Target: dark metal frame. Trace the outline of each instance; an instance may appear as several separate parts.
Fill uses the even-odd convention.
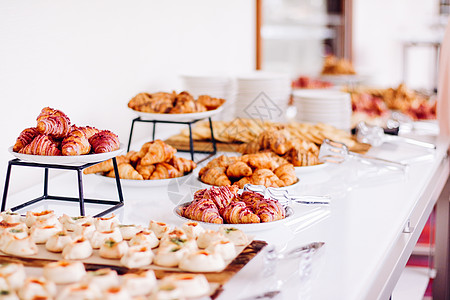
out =
[[[44,168],[44,186],[43,195],[39,197],[11,208],[12,212],[44,200],[56,200],[72,202],[79,202],[80,208],[80,215],[84,217],[85,213],[84,203],[88,203],[108,205],[114,205],[94,216],[95,217],[103,216],[123,206],[124,204],[123,196],[116,159],[114,156],[112,160],[116,176],[115,176],[118,193],[119,201],[92,199],[84,198],[82,174],[82,170],[97,163],[88,163],[78,166],[71,166],[52,164],[47,164],[22,161],[17,158],[9,161],[7,171],[1,207],[1,211],[5,210],[12,166],[22,166]],[[76,170],[78,177],[78,188],[79,198],[72,197],[56,196],[48,195],[48,182],[49,184],[48,175],[49,169]]]
[[[189,138],[190,150],[177,150],[183,152],[190,152],[191,156],[191,160],[194,161],[194,153],[201,153],[215,155],[217,152],[217,148],[216,141],[214,137],[212,122],[211,117],[208,118],[210,127],[211,135],[211,142],[213,147],[213,151],[195,151],[193,143],[192,128],[192,124],[193,124],[201,120],[201,119],[190,121],[185,122],[177,121],[148,120],[142,119],[139,117],[133,119],[130,131],[129,140],[128,139],[127,153],[130,149],[130,148],[135,121],[136,122],[154,123],[153,124],[152,140],[155,140],[156,126],[157,123],[172,124],[183,124],[188,125],[189,129]]]

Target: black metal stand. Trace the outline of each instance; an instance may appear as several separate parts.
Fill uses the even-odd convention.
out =
[[[153,123],[152,141],[155,139],[156,125],[157,123],[174,124],[184,124],[188,125],[189,129],[189,140],[190,150],[177,150],[183,152],[190,152],[191,156],[191,160],[195,161],[194,160],[194,153],[199,153],[212,154],[209,156],[216,155],[217,151],[216,141],[214,137],[212,122],[211,117],[208,118],[210,127],[211,137],[211,142],[213,147],[213,151],[202,151],[194,149],[192,131],[192,124],[193,124],[201,120],[195,120],[187,122],[175,121],[146,120],[142,119],[139,117],[133,119],[132,122],[129,138],[127,149],[127,153],[130,149],[131,141],[135,122],[140,122]]]
[[[108,205],[114,205],[93,217],[103,216],[123,206],[124,204],[122,191],[116,159],[115,156],[112,160],[114,168],[117,188],[118,191],[119,201],[102,200],[94,199],[85,199],[83,189],[82,170],[97,163],[89,163],[79,166],[71,166],[51,164],[46,164],[22,161],[17,158],[9,161],[7,171],[2,201],[1,210],[3,212],[6,208],[6,204],[12,166],[22,166],[44,168],[44,186],[43,195],[39,197],[11,208],[12,212],[44,200],[56,200],[74,202],[79,202],[81,216],[85,215],[84,203],[88,203]],[[48,194],[48,175],[49,169],[77,170],[78,179],[78,189],[79,197],[77,198],[72,197],[54,196]]]

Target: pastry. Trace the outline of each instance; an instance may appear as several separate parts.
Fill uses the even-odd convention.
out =
[[[14,223],[10,223],[3,221],[1,221],[0,224],[0,236],[2,232],[3,233],[4,230],[9,229],[20,229],[24,231],[25,232],[27,232],[28,228],[25,223],[21,222]]]
[[[103,258],[112,259],[120,259],[128,250],[128,246],[127,242],[123,240],[121,241],[116,241],[112,238],[108,238],[103,241],[103,242],[100,247],[99,251],[99,255]]]
[[[55,109],[48,107],[44,107],[41,111],[36,120],[38,122],[48,117],[53,116],[63,116],[67,117],[65,113],[64,113],[60,110]]]
[[[148,295],[156,286],[156,278],[153,270],[148,270],[138,273],[129,273],[122,276],[123,285],[128,291],[131,296]]]
[[[73,239],[71,235],[69,234],[64,230],[60,231],[49,237],[45,244],[46,249],[51,252],[55,252],[57,253],[62,252],[62,251],[66,245],[70,243]]]
[[[38,249],[36,245],[30,236],[26,236],[21,238],[15,236],[11,234],[5,240],[3,236],[6,232],[2,233],[0,250],[5,253],[10,255],[19,256],[29,256],[34,255],[38,253]]]
[[[38,135],[28,144],[19,151],[19,153],[31,155],[57,156],[61,155],[61,151],[58,149],[57,145],[49,136],[45,135]]]
[[[2,263],[4,264],[0,264],[0,277],[5,279],[8,286],[13,290],[17,290],[21,288],[23,286],[26,276],[25,270],[23,265],[18,263]]]
[[[205,229],[197,222],[187,222],[182,225],[182,229],[186,234],[188,239],[196,239],[200,233],[201,234]]]
[[[93,218],[90,216],[83,216],[71,217],[65,214],[62,215],[62,216],[58,218],[59,222],[63,225],[64,229],[68,231],[75,231],[77,226],[88,222],[93,222]]]
[[[194,161],[180,157],[175,156],[169,161],[169,165],[170,164],[176,168],[179,172],[179,173],[184,175],[185,174],[189,173],[194,169],[195,169],[197,165]]]
[[[66,137],[71,130],[70,119],[66,116],[51,115],[53,116],[47,116],[40,119],[37,123],[36,129],[39,133],[43,135],[50,136],[57,139]]]
[[[208,110],[214,110],[216,109],[225,103],[225,99],[218,98],[214,98],[210,96],[206,95],[200,95],[199,97],[198,95],[197,103],[199,103],[203,105]]]
[[[0,246],[3,245],[8,242],[14,237],[21,239],[27,237],[28,237],[28,230],[22,227],[15,227],[4,229],[0,236]]]
[[[119,221],[116,215],[114,213],[109,217],[100,217],[94,218],[94,224],[96,228],[97,231],[108,231],[113,229],[117,226],[118,226],[120,222]]]
[[[255,212],[260,218],[262,222],[269,222],[279,220],[285,218],[285,210],[277,200],[265,198],[259,193],[249,191],[245,191],[237,198],[243,202]]]
[[[11,210],[7,210],[0,213],[1,218],[2,216],[2,221],[4,221],[7,223],[18,223],[22,222],[22,218],[20,214],[12,212]]]
[[[230,164],[227,169],[226,173],[227,177],[238,178],[246,176],[251,176],[252,174],[252,169],[245,163],[241,161],[237,161],[237,162]]]
[[[26,213],[25,222],[28,227],[32,227],[36,221],[47,221],[46,225],[54,225],[58,223],[57,217],[56,216],[53,210],[43,210],[45,211],[37,212],[27,211]]]
[[[51,300],[55,296],[57,291],[55,283],[51,281],[49,281],[42,277],[39,278],[35,277],[28,277],[24,282],[24,284],[20,290],[19,288],[18,294],[21,300],[47,299]]]
[[[162,247],[158,247],[154,258],[153,263],[159,266],[166,267],[177,267],[180,261],[183,257],[189,251],[188,249],[176,244],[172,243],[170,246]]]
[[[76,129],[81,131],[85,134],[88,139],[97,133],[101,131],[100,130],[94,127],[88,126],[84,126],[80,127],[76,126],[72,126],[72,130]]]
[[[218,231],[210,230],[207,229],[197,237],[197,244],[199,248],[205,249],[206,248],[211,244],[218,241],[227,241],[227,238],[219,232]]]
[[[108,160],[96,164],[84,169],[83,172],[85,174],[90,174],[108,172],[112,171],[114,168],[113,164],[112,159],[108,159]],[[125,156],[121,155],[116,157],[116,161],[117,165],[130,162],[129,161],[129,159]]]
[[[219,228],[219,232],[224,236],[231,241],[237,246],[243,246],[247,245],[249,241],[247,236],[243,231],[231,226],[225,225],[224,225]]]
[[[137,162],[136,168],[135,168],[138,173],[142,176],[144,180],[149,180],[151,176],[155,170],[156,166],[154,165],[149,165],[143,166],[145,165],[140,164],[140,160],[138,164]]]
[[[185,207],[182,213],[184,217],[188,218],[193,220],[206,222],[211,223],[222,224],[223,220],[219,213],[219,211],[214,202],[210,199],[205,198],[192,202],[189,206]]]
[[[149,300],[171,300],[175,299],[180,300],[184,300],[185,298],[183,294],[183,291],[179,288],[172,282],[167,281],[165,282],[159,283],[155,290],[150,294]]]
[[[231,181],[230,181],[225,173],[225,168],[223,167],[211,167],[204,171],[200,177],[201,181],[208,184],[212,185],[219,186],[231,185]]]
[[[39,224],[42,222],[36,222],[32,227],[30,230],[30,235],[33,240],[36,244],[45,244],[49,238],[57,233],[61,231],[61,226],[51,225],[43,225]]]
[[[149,165],[169,161],[173,157],[177,150],[176,149],[160,140],[154,140],[156,141],[149,142],[144,145],[139,153],[144,149],[145,155],[142,156],[140,163],[143,165]]]
[[[59,261],[55,262],[51,262],[47,264],[43,267],[43,275],[47,280],[55,282],[57,284],[65,284],[78,282],[86,273],[85,268],[83,263],[78,261]]]
[[[61,149],[62,155],[82,155],[90,153],[91,147],[88,138],[83,130],[75,129],[70,132],[61,142]]]
[[[182,295],[188,298],[193,298],[200,297],[208,295],[210,291],[210,287],[205,275],[201,274],[175,274],[164,277],[161,283],[161,287],[174,285],[182,291]]]
[[[96,153],[102,153],[111,152],[119,149],[120,145],[119,139],[117,135],[112,132],[108,130],[104,130],[95,134],[90,138],[89,139],[89,143],[91,144],[93,152]]]
[[[120,260],[121,264],[131,269],[134,268],[139,268],[147,266],[151,264],[154,258],[154,254],[151,249],[152,248],[145,246],[138,245],[134,246],[130,246],[127,252],[122,256]]]
[[[96,228],[93,220],[89,220],[85,222],[80,224],[75,224],[74,230],[74,234],[77,236],[82,236],[87,239],[90,239],[96,230]]]
[[[123,240],[122,236],[118,227],[115,227],[114,229],[107,231],[100,231],[96,230],[92,235],[89,240],[93,249],[99,249],[106,239],[112,238],[115,242],[120,242]]]
[[[182,230],[176,227],[170,231],[168,231],[160,238],[161,242],[160,244],[167,240],[173,239],[173,238],[186,240],[188,238],[185,232]]]
[[[110,300],[132,300],[132,298],[130,294],[126,288],[121,286],[116,286],[105,290],[103,292],[101,299]]]
[[[225,260],[229,260],[235,257],[236,255],[236,251],[235,246],[232,242],[228,240],[223,240],[225,241],[217,241],[209,245],[205,250],[210,253],[214,253],[218,254]]]
[[[85,276],[81,279],[81,283],[87,285],[91,285],[96,287],[103,291],[108,289],[119,285],[119,277],[116,271],[108,268],[99,269],[94,271],[88,271]]]
[[[18,152],[32,141],[39,133],[35,127],[30,127],[32,128],[27,128],[22,131],[16,141],[15,145],[13,146],[13,150],[14,152]]]
[[[16,293],[13,289],[6,288],[2,288],[0,292],[0,300],[19,300],[19,298]]]
[[[58,296],[56,300],[76,300],[80,299],[87,300],[93,300],[102,299],[102,294],[98,287],[92,285],[81,283],[74,283],[65,287]]]
[[[89,241],[83,237],[78,237],[64,247],[62,253],[62,257],[66,260],[72,260],[85,259],[91,256],[93,251],[92,247]]]
[[[238,201],[233,201],[220,212],[225,222],[230,224],[251,223],[260,223],[260,218],[248,208],[244,202]]]
[[[217,272],[221,271],[226,267],[225,262],[223,258],[220,254],[215,253],[211,253],[204,250],[199,250],[199,251],[186,254],[180,261],[178,266],[181,270],[191,272]]]
[[[180,177],[180,172],[174,167],[167,163],[163,162],[161,163],[157,163],[154,171],[150,177],[151,180],[160,179],[168,179],[173,178]]]
[[[133,225],[135,224],[128,225],[124,225],[120,224],[119,227],[122,237],[125,240],[129,240],[139,232],[143,230],[143,227],[139,225]]]
[[[154,232],[157,238],[160,239],[166,232],[170,230],[170,227],[166,223],[154,221],[155,220],[151,220],[149,223],[149,229]]]
[[[159,239],[158,239],[153,231],[149,230],[143,230],[139,232],[134,236],[133,236],[129,242],[130,247],[131,246],[137,246],[137,245],[141,246],[145,246],[150,248],[154,248],[158,247],[159,243]]]
[[[144,178],[143,177],[139,172],[134,169],[132,165],[127,163],[123,163],[123,164],[118,165],[119,178],[124,179],[139,180],[143,180]],[[112,170],[106,175],[109,177],[115,177],[115,172],[116,171]]]

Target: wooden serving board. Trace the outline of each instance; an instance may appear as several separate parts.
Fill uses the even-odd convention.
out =
[[[222,292],[222,286],[227,282],[260,252],[267,244],[266,241],[254,240],[242,250],[235,259],[231,261],[225,269],[221,272],[201,273],[204,274],[208,281],[214,288],[211,298],[214,299]],[[25,266],[42,268],[49,263],[55,261],[55,259],[46,258],[26,257],[0,255],[0,263],[20,263]],[[139,269],[129,269],[123,266],[113,264],[109,265],[89,262],[84,262],[86,270],[95,270],[103,268],[109,268],[115,270],[120,274],[136,272],[142,271]],[[153,269],[157,278],[161,279],[171,274],[178,273],[187,273],[176,269],[170,270],[161,268],[150,268]]]

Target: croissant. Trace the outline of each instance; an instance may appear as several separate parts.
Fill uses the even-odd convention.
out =
[[[170,164],[176,168],[181,174],[185,174],[190,172],[197,167],[196,163],[191,160],[180,157],[174,156],[169,163]]]
[[[222,217],[226,223],[234,224],[245,223],[260,223],[260,218],[249,209],[244,202],[238,201],[234,201],[221,210]]]
[[[56,156],[61,155],[61,151],[60,151],[55,143],[49,136],[45,135],[38,135],[27,145],[18,152],[24,154],[37,155]]]
[[[91,151],[91,146],[88,139],[86,135],[83,131],[79,129],[75,129],[70,132],[68,136],[63,139],[61,149],[63,155],[80,155],[87,154]]]
[[[174,106],[171,110],[170,113],[187,113],[202,112],[207,110],[206,107],[199,103],[193,100],[192,95],[191,97],[189,94],[190,98],[179,98],[179,96],[177,96],[176,104]],[[183,92],[179,94],[180,96]]]
[[[174,167],[167,163],[157,163],[154,171],[151,175],[150,178],[151,180],[158,179],[166,179],[178,177],[180,176],[180,172]]]
[[[252,170],[248,165],[241,161],[237,161],[237,162],[230,164],[227,169],[226,174],[228,177],[237,178],[248,176],[252,175]]]
[[[208,110],[214,110],[216,109],[225,103],[225,99],[218,98],[214,98],[207,95],[199,95],[197,99],[197,103],[199,103],[203,105]]]
[[[114,169],[112,159],[107,160],[99,163],[86,168],[83,171],[84,174],[88,174],[101,173],[108,172]],[[123,156],[117,156],[116,159],[117,165],[119,165],[129,163],[129,161],[126,156],[121,155]]]
[[[267,152],[263,152],[261,153],[253,154],[249,154],[243,155],[240,160],[247,164],[251,167],[257,169],[267,169],[274,170],[278,165],[273,159],[273,157],[271,153]]]
[[[257,169],[252,175],[250,180],[252,184],[259,185],[263,185],[266,187],[281,187],[285,186],[284,182],[277,177],[271,170],[267,169]]]
[[[149,180],[154,171],[155,171],[156,167],[155,165],[151,165],[145,166],[139,163],[138,163],[135,168],[139,173],[140,174],[143,176],[144,180]]]
[[[238,188],[243,189],[246,183],[247,184],[252,184],[251,177],[252,176],[247,176],[249,177],[244,177],[242,178],[238,181],[233,184],[234,185],[238,186]]]
[[[48,116],[42,116],[37,123],[37,130],[40,134],[49,135],[55,138],[63,138],[67,136],[71,129],[70,123],[70,119],[66,116],[56,115],[52,115]]]
[[[298,139],[293,139],[288,142],[291,144],[291,148],[300,149],[298,150],[302,149],[308,152],[311,152],[317,156],[319,155],[320,148],[319,150],[319,148],[315,143],[297,138]]]
[[[148,150],[145,155],[141,159],[141,165],[149,165],[169,161],[173,157],[177,150],[176,149],[160,140],[155,140],[148,145]]]
[[[108,130],[104,130],[94,134],[90,139],[89,137],[89,142],[91,145],[94,153],[104,153],[114,151],[119,149],[120,145],[119,139],[117,135],[112,132]]]
[[[32,127],[33,128],[28,128],[23,130],[20,134],[16,141],[15,145],[13,146],[13,150],[14,152],[18,152],[24,147],[27,145],[39,134],[36,128]]]
[[[199,176],[201,176],[209,169],[215,167],[227,168],[229,165],[237,161],[239,161],[239,158],[237,157],[230,157],[223,155],[220,156],[210,161],[205,167],[201,168],[199,172]]]
[[[188,218],[193,220],[206,222],[211,223],[222,224],[223,220],[219,213],[219,212],[213,201],[211,199],[204,198],[194,201],[188,206],[184,209],[183,213],[184,217]]]
[[[293,184],[297,182],[297,177],[295,171],[295,169],[293,165],[289,163],[282,165],[276,169],[274,170],[274,174],[279,177],[278,178],[284,182],[284,185],[288,186]]]
[[[204,172],[203,173],[200,178],[202,182],[212,185],[219,186],[224,186],[229,185],[232,183],[231,182],[228,178],[225,173],[225,168],[221,167],[213,167],[208,169]]]
[[[66,114],[59,110],[48,107],[44,107],[41,111],[36,120],[38,122],[50,116],[62,116],[68,118]]]
[[[176,95],[176,93],[175,92],[171,93],[160,92],[158,93],[150,94],[151,98],[151,102],[149,102],[149,107],[150,111],[148,112],[163,113],[169,113],[173,107],[173,102]]]
[[[143,180],[143,176],[136,171],[133,167],[132,165],[126,163],[118,165],[119,178],[124,179]],[[113,169],[106,175],[109,177],[115,177],[115,173]]]
[[[207,198],[212,200],[218,208],[220,210],[229,205],[231,202],[236,196],[238,191],[238,187],[236,186],[232,186],[228,185],[226,186],[212,187],[206,190],[203,194],[203,198]]]
[[[271,199],[264,198],[261,194],[254,192],[246,191],[237,197],[238,200],[243,202],[260,218],[261,222],[269,222],[279,220],[285,218],[285,212],[284,208],[280,205],[278,201]]]
[[[290,133],[286,130],[283,129],[279,130],[267,130],[263,132],[259,135],[258,140],[261,149],[269,149],[276,153],[276,154],[283,155],[290,150],[292,146],[288,141],[290,140]]]
[[[97,128],[89,126],[85,126],[81,127],[77,127],[76,129],[78,129],[84,132],[84,133],[88,139],[90,138],[97,133],[101,131],[97,129]]]
[[[317,155],[312,152],[307,151],[302,149],[293,148],[288,152],[287,157],[288,158],[290,163],[291,163],[295,166],[309,166],[316,165],[320,163]]]

